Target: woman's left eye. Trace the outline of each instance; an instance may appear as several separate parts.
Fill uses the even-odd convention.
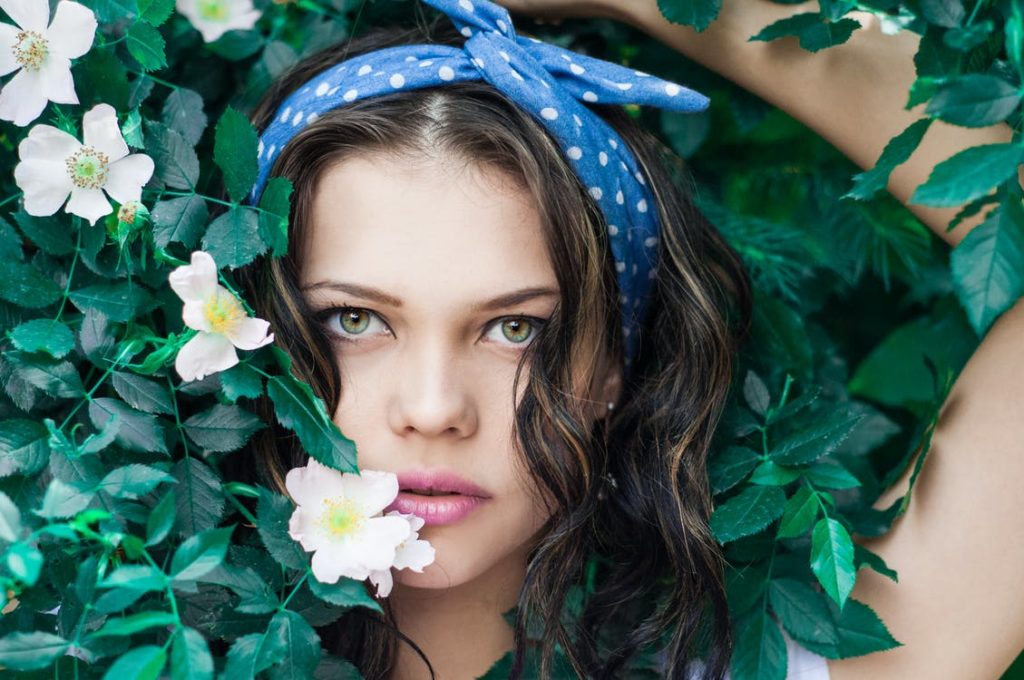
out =
[[[356,336],[370,336],[379,334],[381,329],[372,328],[375,320],[386,332],[387,328],[375,313],[365,309],[352,307],[344,307],[340,308],[331,308],[317,314],[320,321],[334,336],[344,340],[352,340]],[[338,320],[337,324],[331,322],[336,316]]]
[[[507,317],[495,321],[487,334],[488,338],[507,345],[525,347],[533,341],[544,323],[542,319],[531,317]]]

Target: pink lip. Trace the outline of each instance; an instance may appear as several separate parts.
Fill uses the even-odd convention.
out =
[[[487,492],[468,480],[449,470],[415,470],[396,473],[401,491],[385,511],[396,510],[403,513],[410,513],[421,517],[426,525],[441,525],[455,523],[463,518],[490,496]],[[409,492],[410,489],[427,489],[443,495],[428,496]]]

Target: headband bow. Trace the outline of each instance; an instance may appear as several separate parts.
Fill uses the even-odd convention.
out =
[[[560,144],[567,159],[605,216],[620,289],[620,306],[627,367],[631,364],[656,264],[658,225],[651,193],[632,153],[614,130],[583,103],[622,104],[639,103],[682,112],[706,110],[710,99],[694,90],[621,65],[579,54],[529,37],[517,36],[506,9],[488,0],[422,0],[448,15],[467,40],[461,49],[444,45],[408,45],[379,50],[349,59],[320,73],[285,99],[260,138],[258,154],[259,172],[250,200],[257,203],[276,156],[293,136],[326,112],[356,100],[406,89],[416,89],[457,81],[485,80],[514,100],[544,126]]]

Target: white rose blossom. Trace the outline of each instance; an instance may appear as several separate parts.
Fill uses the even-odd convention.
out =
[[[383,516],[383,511],[397,496],[400,487],[395,473],[362,469],[359,474],[343,473],[310,459],[306,466],[290,470],[286,476],[286,487],[296,506],[289,522],[289,535],[308,552],[312,552],[311,569],[315,578],[322,583],[335,583],[342,577],[360,580],[371,578],[379,579],[398,563],[422,564],[422,547],[408,545],[427,542],[416,540],[416,533],[407,517],[393,512]]]
[[[214,42],[225,33],[231,30],[252,28],[261,15],[260,11],[255,9],[251,0],[177,0],[176,7],[178,12],[185,16],[202,35],[204,42]]]
[[[434,562],[435,550],[429,542],[418,538],[418,532],[425,523],[423,519],[413,514],[405,514],[398,511],[389,511],[386,516],[401,516],[409,522],[412,532],[397,548],[393,568],[398,570],[407,568],[422,574],[423,568]],[[391,592],[393,585],[393,576],[390,569],[370,571],[369,579],[377,588],[377,597],[387,597]]]
[[[53,126],[41,124],[33,127],[18,148],[20,160],[14,171],[15,181],[24,193],[24,205],[26,213],[36,216],[53,215],[68,200],[65,211],[82,217],[93,223],[113,210],[104,192],[120,204],[140,200],[142,186],[148,182],[154,171],[153,159],[144,154],[131,154],[119,130],[115,109],[107,104],[98,104],[83,116],[83,144],[73,136]]]
[[[26,126],[40,115],[49,101],[68,104],[79,104],[71,72],[71,60],[85,54],[91,48],[98,23],[92,10],[78,3],[64,0],[58,3],[52,22],[48,23],[50,16],[50,6],[48,0],[0,0],[0,6],[15,22],[17,26],[0,22],[0,76],[18,71],[0,92],[0,119],[11,121],[20,126]]]
[[[169,274],[169,285],[184,302],[183,319],[187,327],[200,331],[178,351],[175,362],[175,369],[185,381],[203,379],[206,375],[231,368],[239,362],[236,349],[253,350],[273,342],[274,334],[268,333],[269,323],[264,320],[248,316],[240,301],[226,288],[218,283],[217,267],[212,256],[203,251],[194,251],[191,256],[191,264],[178,267]]]

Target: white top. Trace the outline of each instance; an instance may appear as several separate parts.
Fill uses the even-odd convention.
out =
[[[787,652],[787,667],[786,680],[830,680],[827,663],[827,659],[808,650],[792,640],[786,632],[782,630]],[[693,662],[697,667],[690,677],[694,679],[699,678],[699,673],[705,667],[702,661],[698,660]],[[731,680],[731,675],[727,672],[725,678]]]

